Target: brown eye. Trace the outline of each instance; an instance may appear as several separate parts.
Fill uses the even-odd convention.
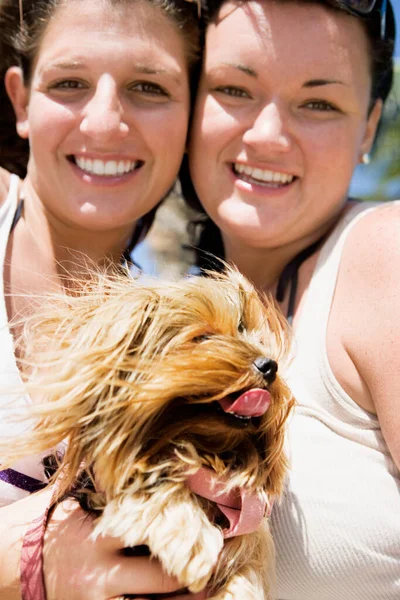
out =
[[[78,90],[83,89],[87,87],[84,83],[78,80],[70,79],[64,79],[66,80],[61,80],[56,82],[50,86],[49,87],[54,90]]]
[[[307,108],[313,110],[326,112],[337,110],[334,105],[328,102],[321,100],[312,100],[314,101],[310,101],[304,106]]]
[[[247,98],[250,97],[247,91],[241,88],[234,86],[220,86],[215,89],[216,92],[230,96],[235,97],[243,98]]]
[[[138,92],[144,94],[156,96],[170,96],[160,85],[152,82],[144,81],[142,82],[137,82],[130,87],[130,90]]]

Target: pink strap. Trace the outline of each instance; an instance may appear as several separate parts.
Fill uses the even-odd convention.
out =
[[[24,537],[21,555],[20,572],[21,596],[23,600],[46,600],[46,595],[43,570],[43,541],[48,517],[49,509],[52,503],[52,500],[47,507],[44,513],[31,522]]]
[[[223,530],[224,537],[228,538],[253,532],[258,529],[266,514],[266,501],[256,494],[249,494],[244,489],[236,488],[229,492],[224,491],[226,487],[223,480],[217,476],[213,470],[202,467],[195,474],[189,475],[187,479],[190,489],[196,494],[216,503],[221,512],[228,518],[230,526],[229,529]]]

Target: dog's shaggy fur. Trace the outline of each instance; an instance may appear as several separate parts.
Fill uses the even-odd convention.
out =
[[[192,591],[198,591],[208,584],[213,600],[262,600],[271,597],[269,566],[273,565],[273,548],[266,519],[258,532],[232,538],[224,543],[222,530],[226,522],[214,503],[195,495],[187,484],[187,477],[205,465],[216,473],[226,489],[240,488],[271,501],[281,493],[286,465],[283,449],[285,423],[293,403],[290,392],[279,375],[268,382],[253,362],[263,356],[279,362],[288,354],[288,336],[284,321],[270,298],[261,295],[237,272],[230,270],[227,275],[191,278],[175,283],[130,280],[125,277],[101,277],[82,293],[63,301],[35,326],[34,342],[28,345],[28,359],[40,365],[33,379],[44,400],[35,410],[39,419],[33,433],[14,446],[15,451],[41,452],[67,440],[66,450],[57,474],[62,493],[70,491],[81,477],[83,469],[92,474],[95,489],[80,490],[86,497],[87,506],[99,513],[95,533],[121,537],[126,546],[147,545],[152,555],[159,558],[166,570]],[[234,397],[253,388],[269,389],[272,403],[265,414],[258,418],[239,419],[222,411],[217,400]]]

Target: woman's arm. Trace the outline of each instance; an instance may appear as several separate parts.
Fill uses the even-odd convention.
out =
[[[28,527],[33,520],[44,512],[51,499],[52,492],[50,488],[44,491],[4,507],[0,508],[0,600],[21,600],[20,587],[20,561],[23,539]]]
[[[95,541],[91,538],[93,519],[82,511],[74,501],[65,501],[56,507],[49,521],[44,542],[44,577],[46,586],[47,600],[108,600],[120,598],[127,594],[140,595],[171,593],[180,587],[175,580],[165,575],[157,561],[146,558],[126,557],[122,555],[122,549],[117,539],[100,537]],[[48,489],[0,509],[0,600],[21,600],[20,575],[20,559],[23,538],[31,522],[45,512],[52,496],[52,489]],[[202,593],[195,596],[178,596],[175,600],[203,600],[206,594]]]
[[[343,315],[348,327],[344,330],[343,342],[361,377],[365,391],[366,402],[370,404],[370,410],[377,414],[385,441],[396,465],[400,470],[400,204],[388,204],[366,216],[356,225],[346,246],[341,268],[342,278],[346,283],[341,288],[348,291],[345,303],[341,300]]]

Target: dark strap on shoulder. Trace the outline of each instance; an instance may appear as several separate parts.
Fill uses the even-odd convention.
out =
[[[14,229],[18,222],[22,214],[22,212],[24,204],[24,200],[20,199],[18,203],[16,211],[11,225],[10,232],[11,233]]]
[[[288,285],[290,284],[290,293],[287,312],[286,316],[289,323],[292,323],[294,312],[298,282],[298,271],[303,262],[309,258],[320,246],[326,237],[326,233],[321,238],[304,249],[289,262],[283,270],[279,279],[276,294],[276,298],[280,303],[284,300]]]

